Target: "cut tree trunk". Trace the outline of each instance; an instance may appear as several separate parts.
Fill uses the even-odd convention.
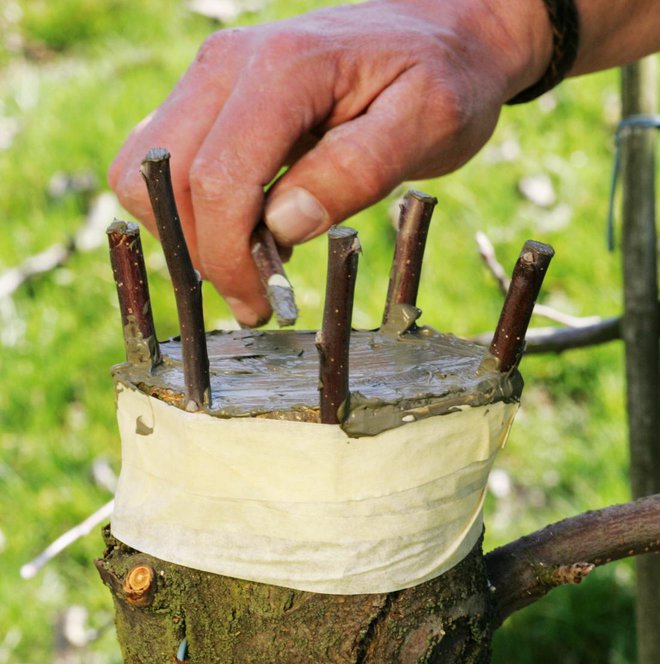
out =
[[[113,590],[118,635],[125,662],[132,664],[176,661],[175,656],[184,635],[187,639],[190,662],[274,663],[327,662],[347,664],[397,662],[453,662],[465,664],[488,662],[492,635],[488,582],[480,541],[463,561],[444,575],[415,587],[387,594],[335,595],[311,593],[219,576],[167,563],[122,545],[106,531],[106,556],[96,564],[104,581]],[[126,580],[133,569],[143,566],[154,570],[153,587],[138,597],[127,587]]]
[[[317,594],[224,577],[168,563],[124,546],[105,529],[106,553],[96,564],[104,583],[111,589],[115,605],[117,631],[124,658],[128,664],[174,663],[184,637],[188,645],[188,661],[195,664],[275,662],[282,664],[309,662],[403,664],[466,664],[488,662],[493,631],[513,612],[525,607],[558,586],[579,583],[593,568],[631,555],[657,553],[660,548],[660,494],[569,518],[482,556],[480,540],[464,560],[443,575],[412,588],[387,594],[351,595]]]

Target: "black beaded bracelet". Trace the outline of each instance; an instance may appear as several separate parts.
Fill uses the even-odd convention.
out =
[[[553,47],[551,59],[548,67],[541,79],[531,86],[521,91],[506,103],[512,105],[531,101],[554,87],[561,82],[573,65],[577,55],[579,40],[579,17],[575,0],[543,0],[545,5],[552,28],[552,37]]]

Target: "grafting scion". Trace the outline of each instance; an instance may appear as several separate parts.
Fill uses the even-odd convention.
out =
[[[416,303],[424,252],[430,221],[437,199],[418,191],[412,190],[407,192],[400,206],[400,216],[394,255],[390,275],[388,290],[383,318],[383,326],[387,325],[397,306],[402,305],[414,308]]]
[[[116,220],[107,228],[111,264],[116,285],[120,307],[127,361],[133,364],[149,363],[152,369],[162,361],[155,330],[151,307],[147,276],[138,224]]]
[[[180,327],[184,377],[186,385],[187,410],[196,410],[211,403],[209,365],[205,334],[202,301],[201,279],[193,267],[182,229],[173,192],[170,171],[170,153],[164,148],[154,148],[149,151],[142,163],[141,171],[146,183],[158,230],[161,243],[174,289]]]
[[[294,297],[294,291],[285,273],[276,243],[272,234],[262,221],[257,226],[252,234],[251,243],[251,252],[268,299],[275,314],[279,327],[293,325],[296,321],[298,312]]]
[[[328,271],[322,329],[317,334],[316,343],[320,359],[320,418],[322,423],[333,424],[340,423],[339,410],[343,403],[345,406],[349,396],[349,351],[353,303],[359,253],[361,249],[356,230],[351,228],[334,226],[328,233]]]
[[[505,372],[518,364],[524,349],[526,333],[535,303],[554,251],[550,245],[530,240],[525,243],[515,266],[496,330],[489,351],[500,360],[500,371]]]

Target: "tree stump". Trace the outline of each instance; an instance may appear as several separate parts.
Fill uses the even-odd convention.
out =
[[[286,663],[310,662],[359,663],[432,662],[474,664],[488,662],[492,635],[490,596],[480,541],[463,561],[443,575],[415,587],[387,594],[335,595],[312,593],[235,579],[178,566],[130,549],[114,539],[106,527],[106,554],[96,565],[104,581],[113,592],[118,636],[125,662],[132,664],[152,664],[156,662],[173,662],[183,638],[187,639],[189,661],[202,663],[231,662],[243,664],[271,662]],[[132,594],[126,583],[132,571],[141,566],[154,570],[153,580],[143,595]]]
[[[126,662],[172,662],[185,636],[191,662],[488,662],[493,622],[490,613],[490,597],[480,539],[467,556],[447,573],[413,587],[389,593],[342,595],[315,593],[231,578],[173,564],[133,549],[114,538],[106,528],[106,553],[97,566],[106,585],[112,590],[117,612],[117,631]],[[517,370],[502,375],[494,357],[484,348],[422,327],[401,336],[371,332],[353,332],[351,339],[351,397],[341,425],[352,436],[364,436],[463,407],[518,400],[523,383]],[[213,404],[207,411],[219,418],[244,416],[318,423],[317,359],[312,332],[242,331],[207,334]],[[114,368],[115,379],[182,409],[186,402],[180,343],[176,339],[159,345],[163,363],[156,371],[148,364],[125,363]]]

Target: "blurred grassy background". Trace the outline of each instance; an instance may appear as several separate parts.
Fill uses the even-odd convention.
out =
[[[75,254],[65,266],[33,280],[0,303],[0,662],[120,662],[112,625],[112,603],[91,562],[103,552],[98,530],[69,548],[31,581],[20,579],[19,568],[65,530],[79,522],[112,497],[92,470],[103,459],[118,473],[120,455],[109,366],[124,359],[118,309],[103,237],[99,247]],[[108,0],[4,0],[0,9],[0,216],[5,230],[0,247],[0,274],[53,243],[65,241],[83,224],[96,194],[106,189],[105,170],[132,126],[164,98],[204,39],[219,23],[190,11],[183,2]],[[535,103],[506,110],[491,144],[459,173],[417,186],[440,198],[428,247],[419,302],[425,323],[464,336],[493,328],[502,302],[497,288],[478,257],[474,237],[478,229],[488,233],[509,272],[524,240],[531,237],[553,244],[557,252],[541,300],[574,315],[616,315],[620,310],[620,256],[605,249],[605,222],[614,130],[619,110],[616,71],[568,82]],[[523,406],[498,468],[486,511],[487,550],[565,516],[629,499],[621,344],[613,344],[558,356],[528,357],[522,365],[526,383]],[[563,588],[508,621],[495,640],[495,663],[634,663],[633,567],[626,562],[597,570],[578,588]],[[373,327],[379,322],[394,238],[389,218],[398,193],[354,219],[363,243],[354,322],[357,327]],[[288,269],[302,309],[300,328],[320,326],[326,244],[321,238],[297,250]],[[144,238],[154,309],[161,338],[176,333],[175,309],[160,251],[153,240]],[[284,17],[323,2],[224,2],[241,13],[236,21],[246,24]],[[209,328],[232,326],[226,306],[212,292],[206,291],[206,315]],[[520,192],[522,179],[529,176],[549,199],[535,202]],[[79,607],[78,640],[63,628],[73,607]]]

